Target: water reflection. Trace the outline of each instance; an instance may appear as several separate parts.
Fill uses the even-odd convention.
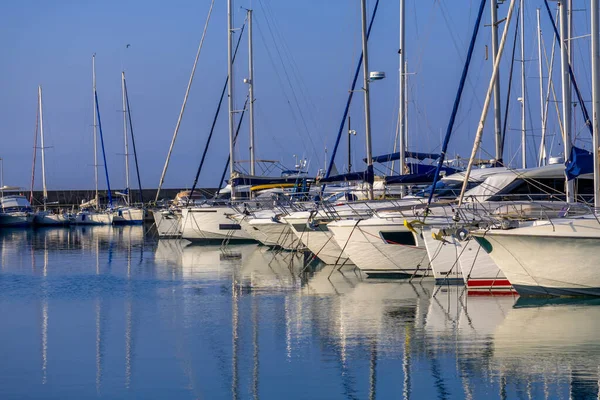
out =
[[[0,318],[8,323],[0,331],[0,353],[7,362],[0,364],[0,397],[56,397],[227,398],[501,398],[598,398],[600,343],[596,339],[600,317],[600,301],[563,300],[535,301],[505,296],[469,296],[461,287],[436,288],[432,281],[398,281],[364,280],[354,268],[306,270],[303,257],[288,252],[277,253],[260,246],[198,246],[179,241],[155,241],[142,226],[116,228],[100,227],[0,231]]]

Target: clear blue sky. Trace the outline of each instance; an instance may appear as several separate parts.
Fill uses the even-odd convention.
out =
[[[124,166],[120,82],[120,70],[126,69],[143,186],[156,188],[211,1],[69,0],[1,2],[0,3],[0,45],[3,54],[0,64],[0,157],[4,158],[5,184],[29,187],[38,83],[43,86],[49,189],[93,188],[91,57],[96,52],[97,83],[111,184],[116,189],[124,187]],[[246,0],[234,2],[236,27],[244,23],[244,6],[255,10],[255,75],[257,158],[276,159],[292,167],[295,154],[308,158],[313,172],[324,164],[324,148],[332,149],[360,47],[360,0],[308,0],[302,1]],[[410,75],[409,149],[421,151],[437,151],[445,131],[479,1],[433,1],[407,0],[407,57]],[[215,6],[165,187],[190,187],[226,75],[226,1],[218,0]],[[398,95],[398,0],[382,0],[370,43],[370,70],[386,71],[388,79],[372,84],[373,153],[391,153],[396,124]],[[485,60],[485,46],[490,44],[490,27],[482,27],[451,145],[451,154],[469,155],[491,69],[491,60]],[[530,147],[538,140],[540,124],[535,9],[543,4],[540,0],[528,0],[526,15],[526,46]],[[201,181],[201,186],[217,186],[229,146],[225,107],[217,125],[216,135]],[[519,70],[516,66],[505,159],[518,161],[520,116],[516,98],[520,96]],[[586,101],[589,97],[588,38],[576,42],[575,65]],[[364,133],[362,96],[356,96],[352,108],[353,128],[357,130],[355,166],[364,155]],[[236,103],[239,109],[246,94],[246,43],[244,39],[236,69]],[[580,11],[576,14],[575,36],[589,33],[588,14]],[[542,8],[542,28],[548,54],[553,36],[545,12]],[[504,99],[512,41],[511,33],[502,72],[502,90]],[[237,158],[247,159],[247,127],[244,123]],[[492,153],[491,118],[486,125],[484,148]],[[548,126],[550,134],[558,129],[552,103]],[[588,141],[577,113],[576,133]],[[337,164],[340,169],[345,165],[345,140]],[[586,10],[588,1],[574,0],[576,10]],[[498,9],[500,18],[505,17],[508,1]],[[560,96],[559,74],[555,72],[556,92]],[[486,8],[484,23],[489,24],[490,14]],[[556,139],[553,154],[561,153]],[[376,1],[368,0],[370,10]]]

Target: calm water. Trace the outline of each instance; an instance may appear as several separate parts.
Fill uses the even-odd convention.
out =
[[[521,398],[597,398],[600,375],[600,306],[598,301],[525,301],[509,296],[469,296],[460,288],[436,288],[431,282],[365,281],[353,268],[331,273],[330,267],[302,273],[302,260],[286,253],[278,254],[256,245],[230,246],[225,251],[216,246],[187,246],[177,241],[156,241],[140,227],[88,227],[84,228],[0,231],[0,398],[53,398],[260,399]]]

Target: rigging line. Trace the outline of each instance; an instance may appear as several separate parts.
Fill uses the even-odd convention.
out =
[[[314,115],[318,114],[319,110],[316,106],[314,102],[308,94],[307,86],[306,85],[297,63],[294,57],[294,52],[291,51],[277,23],[278,19],[274,17],[274,13],[269,3],[265,1],[265,6],[266,10],[270,16],[270,20],[265,18],[269,27],[272,23],[274,34],[273,38],[274,42],[276,35],[281,43],[284,53],[291,67],[291,71],[297,82],[300,93],[307,105],[312,108],[312,113],[309,114],[314,129],[318,129],[318,125],[314,119]],[[262,1],[260,1],[261,5],[262,8]]]
[[[248,96],[247,96],[243,107],[235,134],[234,139],[234,147],[239,134],[243,119],[243,118],[245,114],[248,102]],[[223,173],[219,182],[219,188],[215,194],[215,199],[220,194],[221,186],[225,179],[228,170],[231,157],[231,155],[228,155],[227,160]]]
[[[316,159],[320,160],[319,154],[316,150],[313,139],[307,124],[306,119],[303,112],[299,101],[295,91],[291,83],[290,75],[283,62],[283,58],[281,52],[279,48],[276,44],[274,35],[270,24],[268,19],[265,19],[267,23],[267,27],[275,45],[275,49],[279,57],[283,71],[290,89],[296,107],[306,134],[307,134],[313,149]],[[262,1],[260,3],[262,6]]]
[[[352,100],[357,80],[361,69],[363,58],[363,53],[361,52],[357,65],[345,107],[338,131],[337,137],[327,169],[325,177],[329,177],[332,171],[333,166],[335,162],[335,158],[344,128]],[[372,12],[371,19],[367,30],[366,37],[368,42],[379,4],[379,0],[376,0],[376,2]],[[321,194],[324,192],[326,185],[322,185]]]
[[[417,33],[417,38],[415,42],[419,50],[417,54],[415,66],[415,71],[420,71],[422,66],[423,60],[423,56],[426,51],[426,46],[428,43],[432,33],[434,25],[433,23],[433,19],[435,15],[435,12],[437,1],[434,1],[431,8],[429,12],[427,25],[428,29],[425,33],[423,43],[419,43],[419,38]],[[417,31],[418,29],[418,24],[415,24]],[[414,8],[416,14],[416,4]],[[415,19],[416,22],[416,16]]]
[[[196,188],[202,168],[204,164],[208,149],[211,142],[216,124],[221,108],[222,104],[227,88],[229,76],[227,76],[224,84],[218,104],[216,112],[214,116],[213,120],[207,140],[194,180],[191,190],[186,202],[186,207],[188,206]],[[236,55],[240,45],[246,23],[244,23],[240,29],[240,32],[234,52],[232,56],[232,63],[236,62],[235,61]]]
[[[265,49],[270,62],[272,66],[278,81],[281,90],[291,114],[294,124],[295,129],[297,130],[298,134],[302,134],[299,129],[300,123],[296,111],[293,106],[289,96],[287,92],[286,86],[284,85],[283,80],[274,60],[273,56],[270,50],[270,46],[266,46],[266,41],[262,31],[261,26],[256,18],[254,22],[260,37],[265,45]],[[309,135],[308,139],[313,149],[312,152],[317,156],[317,151],[311,136]],[[311,153],[308,149],[304,140],[300,140],[301,143],[307,153]]]
[[[160,193],[168,167],[173,149],[178,133],[183,115],[186,105],[198,62],[204,42],[208,26],[212,12],[215,0],[212,0],[210,6],[205,24],[195,59],[184,97],[184,98],[173,135],[159,183],[155,199],[155,203],[158,200]]]
[[[508,115],[510,106],[510,102],[512,89],[512,85],[516,51],[517,45],[517,39],[519,30],[520,18],[520,3],[516,11],[516,17],[515,30],[513,40],[513,44],[510,68],[509,73],[509,77],[507,93],[505,109],[503,121],[503,127],[501,139],[501,145],[500,147],[502,156],[504,153],[505,141],[508,122]],[[496,160],[499,162],[502,160]]]
[[[125,78],[123,81],[124,85],[126,101],[128,117],[129,122],[131,139],[132,143],[135,164],[138,184],[139,191],[140,203],[143,204],[143,196],[139,166],[136,147],[131,114],[127,86]]]
[[[462,55],[459,48],[457,40],[452,29],[453,24],[449,21],[448,17],[447,12],[444,8],[444,1],[438,0],[442,14],[443,18],[453,43],[455,49],[460,61],[462,61]],[[477,102],[482,103],[479,97],[475,85],[471,81],[470,77],[466,77],[466,82],[471,90],[474,97]]]
[[[274,17],[274,13],[269,3],[266,4],[271,16],[270,21],[274,27],[274,31],[278,35],[284,51],[288,58],[292,71],[296,78],[301,95],[308,106],[312,107],[312,114],[309,114],[314,129],[319,130],[319,124],[315,121],[314,115],[318,115],[320,110],[315,104],[310,95],[311,91],[308,89],[303,76],[294,56],[295,52],[291,51],[289,46],[279,27],[278,22],[279,19]]]
[[[460,102],[467,77],[471,60],[483,13],[485,6],[486,0],[481,0],[481,2],[477,18],[473,31],[472,37],[470,42],[466,60],[464,65],[454,103],[452,112],[442,146],[440,160],[439,158],[432,186],[434,189],[438,181],[441,168],[444,163],[445,158],[456,115]],[[432,190],[429,195],[427,206],[431,204],[433,197],[434,190]]]
[[[98,96],[96,91],[94,91],[95,100],[96,104],[96,108],[98,127],[100,135],[100,139],[102,151],[105,172],[107,185],[108,196],[109,204],[109,208],[112,209],[112,196],[109,179],[108,168],[106,160],[105,150],[103,136],[102,128],[101,124],[99,107]]]
[[[569,63],[569,73],[570,79],[576,94],[584,119],[585,124],[587,125],[591,135],[593,130],[591,122],[585,103],[582,98],[582,96],[576,81],[571,65]],[[548,0],[544,0],[544,3],[553,28],[556,36],[555,36],[560,45],[562,46],[563,42],[558,31],[553,17],[548,4]],[[565,158],[569,157],[565,154]]]

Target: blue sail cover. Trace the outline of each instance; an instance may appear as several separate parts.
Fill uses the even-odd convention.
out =
[[[568,160],[565,163],[565,172],[568,180],[572,180],[583,174],[593,173],[593,154],[586,150],[573,146]]]
[[[358,181],[363,181],[368,183],[373,184],[374,180],[374,174],[372,166],[368,166],[366,171],[349,173],[332,176],[320,179],[319,183],[333,183],[337,182]]]
[[[435,177],[436,167],[437,166],[433,166],[416,164],[420,167],[420,170],[416,173],[404,175],[392,176],[385,176],[385,183],[389,185],[396,184],[429,184],[433,182]],[[445,175],[450,175],[461,171],[450,167],[442,167],[441,171],[445,171]]]
[[[438,153],[431,153],[419,152],[405,151],[405,158],[411,158],[421,160],[430,159],[435,160],[442,156]],[[373,162],[384,163],[399,160],[400,158],[400,153],[398,152],[373,157]],[[366,159],[362,159],[365,161],[366,163]]]

